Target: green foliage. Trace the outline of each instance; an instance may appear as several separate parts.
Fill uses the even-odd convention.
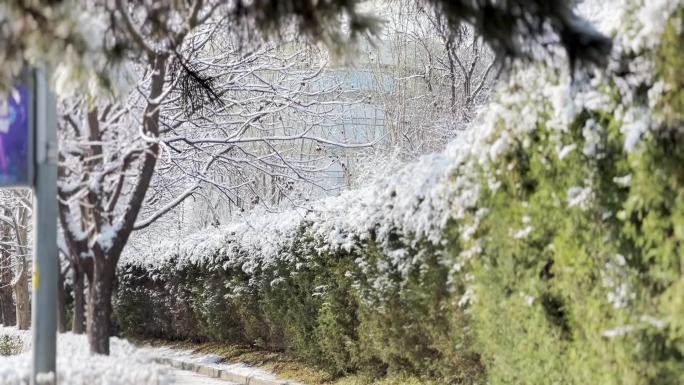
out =
[[[21,353],[23,348],[23,344],[21,340],[18,336],[2,335],[0,337],[0,356],[6,356],[15,355]]]
[[[473,308],[473,322],[477,335],[477,346],[484,358],[489,384],[679,384],[684,382],[683,303],[684,221],[684,136],[668,129],[682,117],[681,86],[664,93],[659,110],[664,112],[664,135],[656,134],[646,137],[634,153],[625,153],[618,123],[612,116],[581,113],[567,132],[551,133],[541,124],[528,138],[531,142],[527,148],[521,147],[495,167],[508,170],[497,189],[489,189],[483,194],[480,205],[490,210],[478,229],[483,253],[473,266],[478,298]],[[682,84],[682,39],[671,26],[666,33],[667,47],[661,49],[659,79],[671,84]],[[597,157],[586,157],[577,150],[561,161],[555,154],[556,143],[586,145],[580,131],[590,118],[599,125],[601,151]],[[574,186],[588,187],[592,193],[585,204],[569,205],[568,191]],[[525,237],[512,237],[512,229],[520,229],[526,222],[533,230]],[[618,181],[626,174],[632,177],[628,186]]]
[[[451,259],[444,251],[426,243],[419,243],[416,247],[407,248],[408,259],[422,262],[403,270],[397,265],[381,263],[385,257],[377,248],[367,247],[363,253],[368,261],[369,268],[366,278],[373,276],[372,280],[362,279],[360,287],[364,301],[360,314],[360,336],[363,346],[385,365],[390,373],[406,370],[427,377],[437,377],[452,383],[478,383],[482,370],[478,355],[470,350],[470,335],[467,325],[467,317],[457,303],[461,293],[454,292],[455,286],[450,280]]]
[[[174,262],[158,270],[144,272],[129,266],[122,274],[115,305],[118,323],[125,334],[137,337],[183,339],[254,345],[277,351],[285,351],[336,376],[358,373],[370,378],[383,378],[390,372],[393,376],[412,375],[455,383],[480,383],[482,370],[478,354],[468,349],[471,336],[464,332],[467,317],[456,304],[459,296],[450,291],[448,254],[426,242],[419,242],[411,248],[397,238],[394,248],[403,250],[421,264],[402,269],[372,241],[361,242],[357,251],[320,251],[318,241],[307,237],[303,228],[292,249],[282,251],[291,257],[246,273],[241,265],[223,269],[228,265],[221,255],[211,264],[177,269]],[[367,262],[359,266],[361,256]]]
[[[663,82],[670,86],[665,91],[660,103],[657,108],[662,114],[668,128],[675,129],[681,128],[684,123],[684,76],[683,72],[684,64],[684,53],[681,48],[682,42],[684,39],[684,29],[674,20],[681,20],[684,15],[684,10],[679,10],[677,14],[669,22],[665,32],[662,37],[662,42],[657,53],[657,67],[659,75]]]

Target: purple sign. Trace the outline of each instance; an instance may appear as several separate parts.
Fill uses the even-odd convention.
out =
[[[6,96],[0,96],[0,186],[27,186],[31,184],[30,177],[30,167],[31,163],[30,156],[29,95],[28,86],[18,85]]]

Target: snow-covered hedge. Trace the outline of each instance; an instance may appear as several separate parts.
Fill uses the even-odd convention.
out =
[[[155,364],[152,356],[149,352],[138,349],[126,341],[116,338],[112,339],[111,356],[94,355],[90,353],[86,336],[68,333],[58,335],[57,385],[158,385],[173,384],[173,378],[171,372],[165,367]],[[12,341],[12,345],[19,350],[18,354],[7,356],[0,356],[0,385],[29,385],[31,370],[31,359],[30,355],[31,331],[20,331],[15,328],[0,326],[0,345],[5,341]]]
[[[336,373],[380,367],[446,377],[462,376],[449,367],[451,362],[477,361],[476,355],[462,354],[456,346],[439,351],[434,345],[450,346],[453,340],[463,338],[462,328],[449,314],[462,310],[440,311],[459,300],[463,292],[459,279],[446,279],[454,268],[446,236],[457,218],[465,218],[467,211],[475,207],[479,185],[477,179],[455,178],[458,169],[467,165],[469,137],[450,144],[445,152],[424,157],[370,186],[317,202],[310,211],[294,210],[283,213],[254,215],[219,228],[211,228],[184,239],[171,240],[141,253],[124,256],[120,273],[120,286],[115,305],[118,321],[124,332],[151,337],[215,340],[259,345],[280,350],[284,349]],[[433,285],[429,300],[415,293],[425,289]],[[443,356],[440,362],[426,362],[425,356]],[[423,338],[425,329],[433,330],[434,338]],[[405,316],[396,316],[410,306]]]
[[[373,185],[319,202],[312,211],[262,215],[150,249],[147,253],[124,258],[117,304],[118,321],[125,332],[139,335],[252,343],[288,351],[340,373],[370,368],[381,372],[402,370],[460,383],[523,384],[570,383],[682,383],[684,346],[684,259],[684,143],[683,4],[681,0],[584,1],[579,8],[616,40],[607,71],[579,70],[571,79],[565,61],[518,65],[468,133],[442,153],[428,156]]]

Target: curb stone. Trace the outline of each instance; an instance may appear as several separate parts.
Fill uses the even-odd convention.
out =
[[[220,369],[212,366],[208,366],[187,361],[165,357],[158,357],[154,359],[157,363],[173,367],[178,369],[195,372],[208,377],[221,379],[234,382],[240,385],[304,385],[297,382],[291,381],[268,379],[257,376],[246,375],[224,369]]]

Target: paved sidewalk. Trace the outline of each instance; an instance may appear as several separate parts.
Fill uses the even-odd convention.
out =
[[[233,382],[209,377],[194,372],[182,370],[175,369],[173,371],[175,379],[175,385],[238,385]]]
[[[167,365],[174,369],[173,373],[175,374],[179,385],[303,385],[295,381],[279,379],[277,375],[267,370],[241,363],[221,362],[220,356],[209,354],[210,355],[197,354],[187,351],[168,348],[152,348],[149,353],[154,356],[157,363]]]

